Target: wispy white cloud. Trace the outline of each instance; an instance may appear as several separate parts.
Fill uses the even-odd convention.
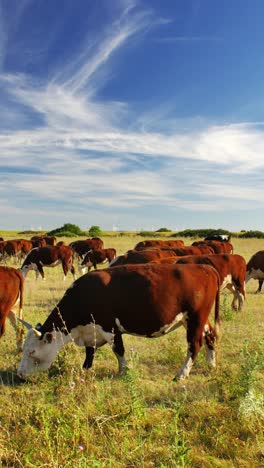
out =
[[[7,123],[0,133],[0,166],[6,168],[0,184],[0,192],[3,199],[2,215],[9,211],[17,215],[51,217],[57,221],[55,204],[60,203],[60,216],[74,216],[77,208],[81,219],[85,219],[87,209],[95,215],[98,209],[102,211],[105,220],[111,221],[109,210],[123,211],[155,206],[197,212],[222,212],[229,209],[231,200],[233,209],[242,210],[253,202],[263,207],[260,194],[262,188],[249,181],[246,189],[242,186],[243,176],[263,170],[264,136],[263,123],[216,124],[199,117],[191,119],[186,127],[180,119],[173,120],[170,105],[153,104],[155,108],[137,114],[126,103],[99,99],[98,94],[102,82],[98,77],[103,72],[105,82],[111,75],[111,59],[117,52],[154,25],[164,21],[148,11],[135,12],[135,2],[122,2],[123,8],[118,19],[99,37],[85,38],[78,54],[59,71],[55,70],[49,80],[40,80],[35,76],[7,73],[2,68],[0,81],[6,102],[0,109],[0,118]],[[1,12],[0,8],[0,64],[6,53],[4,27],[1,33]],[[41,201],[40,209],[35,209],[31,205],[31,200]],[[12,186],[14,202],[6,196]],[[21,199],[28,205],[27,209],[20,205]],[[213,38],[194,38],[190,40],[209,40]],[[173,39],[183,41],[189,38],[178,37]],[[46,204],[51,208],[42,208]]]

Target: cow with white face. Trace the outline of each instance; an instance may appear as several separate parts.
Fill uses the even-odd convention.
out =
[[[77,345],[86,347],[86,357],[83,367],[87,369],[91,367],[96,349],[107,343],[110,344],[118,360],[119,371],[123,372],[127,367],[122,337],[124,333],[152,338],[163,336],[182,325],[186,328],[188,345],[186,360],[176,377],[178,380],[188,377],[194,361],[203,343],[206,347],[208,361],[215,367],[215,345],[219,323],[219,275],[215,269],[206,265],[174,265],[143,264],[139,265],[128,265],[91,272],[77,279],[67,291],[43,324],[30,329],[26,338],[21,362],[17,373],[22,379],[35,371],[48,369],[63,345],[73,341]],[[215,303],[215,330],[209,322],[209,314]]]
[[[28,254],[23,263],[21,267],[21,271],[25,278],[30,270],[34,270],[36,273],[36,277],[38,279],[39,273],[44,281],[45,279],[44,271],[43,267],[55,267],[61,263],[65,279],[69,269],[75,279],[75,269],[73,263],[73,251],[70,246],[62,245],[57,246],[52,246],[40,247],[32,249]]]

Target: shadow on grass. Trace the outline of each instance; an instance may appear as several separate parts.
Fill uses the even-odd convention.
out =
[[[11,371],[0,371],[0,387],[1,385],[5,386],[14,387],[20,386],[20,385],[25,383],[25,380],[22,379],[17,376],[15,372]]]

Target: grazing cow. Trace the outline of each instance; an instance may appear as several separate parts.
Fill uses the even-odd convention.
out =
[[[180,248],[184,246],[184,244],[183,240],[160,240],[153,239],[149,240],[146,240],[138,242],[134,248],[136,250],[144,250],[147,248],[160,248],[164,247],[175,248]]]
[[[4,239],[3,237],[0,237],[0,242],[5,240]]]
[[[86,269],[87,266],[88,268],[88,272],[90,271],[92,266],[96,269],[98,264],[105,263],[108,261],[109,263],[115,259],[116,255],[116,249],[112,248],[109,248],[105,249],[98,249],[89,251],[85,256],[80,266],[80,268],[82,271]]]
[[[260,293],[261,291],[264,279],[264,250],[262,250],[257,252],[252,256],[247,264],[246,269],[246,283],[251,279],[253,279],[258,280],[259,285],[257,291],[256,289],[256,293]]]
[[[23,276],[20,271],[14,268],[5,266],[0,266],[0,339],[4,333],[6,318],[8,317],[16,332],[17,346],[18,350],[22,349],[23,330],[19,330],[17,323],[17,319],[16,314],[13,309],[19,303],[19,309],[18,314],[20,319],[22,319],[23,294],[24,286],[24,280]]]
[[[220,325],[219,310],[219,276],[215,269],[207,265],[161,265],[160,264],[129,265],[95,271],[82,276],[69,288],[43,324],[29,330],[25,343],[23,355],[17,374],[22,378],[35,371],[48,369],[62,346],[72,341],[77,345],[86,347],[86,357],[83,368],[91,368],[95,350],[108,342],[112,347],[118,360],[120,373],[127,367],[124,355],[123,333],[154,338],[164,335],[182,325],[186,327],[188,347],[186,360],[177,375],[178,380],[188,377],[194,361],[204,341],[207,352],[207,358],[211,365],[215,367],[215,343]],[[215,328],[209,323],[209,314],[215,303]]]
[[[246,261],[242,256],[229,254],[215,254],[211,255],[197,255],[182,257],[176,260],[176,264],[205,264],[213,266],[217,271],[220,278],[220,284],[221,290],[228,288],[233,294],[232,308],[235,310],[241,310],[245,299],[245,288],[246,266]]]
[[[164,259],[174,257],[174,262],[177,257],[173,250],[147,249],[145,250],[131,250],[124,254],[119,256],[110,263],[110,267],[129,264],[142,264],[152,262],[160,262],[161,259]]]
[[[94,238],[90,239],[73,241],[69,245],[73,250],[79,259],[83,260],[84,256],[92,249],[93,250],[103,249],[104,247],[103,241],[99,238]]]
[[[39,273],[44,281],[45,278],[44,273],[43,266],[52,267],[62,264],[64,275],[64,280],[69,270],[70,270],[75,279],[75,270],[73,264],[73,252],[70,247],[65,245],[59,246],[50,246],[35,248],[31,250],[25,259],[21,267],[21,270],[25,278],[29,270],[36,270],[36,278],[38,278]]]
[[[4,259],[9,258],[13,258],[14,261],[18,262],[22,247],[22,244],[20,239],[15,239],[6,241],[3,251],[3,255]]]

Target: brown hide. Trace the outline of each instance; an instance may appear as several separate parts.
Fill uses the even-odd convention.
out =
[[[232,307],[236,310],[241,310],[245,299],[245,290],[246,262],[242,256],[230,254],[214,254],[212,255],[196,255],[183,257],[176,260],[176,264],[207,264],[213,266],[218,272],[220,279],[220,284],[222,288],[226,287],[233,293],[234,297],[232,304]]]
[[[34,269],[30,267],[36,264],[37,273],[40,273],[43,279],[45,278],[44,273],[43,266],[52,266],[54,263],[59,262],[63,265],[62,266],[65,277],[70,269],[73,276],[75,276],[75,270],[73,264],[73,250],[69,246],[63,245],[59,246],[49,246],[36,248],[30,251],[23,263],[21,267],[22,272],[26,276],[28,269]]]
[[[0,266],[0,338],[3,334],[5,329],[5,325],[6,319],[9,315],[10,320],[16,331],[17,335],[17,345],[20,350],[22,343],[22,336],[17,326],[15,313],[12,310],[16,303],[19,298],[19,317],[22,318],[23,295],[24,287],[24,279],[20,271],[12,267]]]
[[[162,247],[179,248],[184,246],[184,244],[183,240],[177,239],[179,240],[158,240],[152,239],[154,240],[146,240],[138,242],[134,248],[136,250],[140,250],[148,248],[158,248]]]
[[[85,275],[76,280],[66,293],[39,330],[43,337],[55,329],[67,334],[81,325],[93,324],[101,329],[105,333],[114,333],[114,341],[113,350],[120,360],[124,358],[124,348],[122,340],[123,333],[149,337],[161,336],[183,324],[187,326],[187,339],[188,343],[187,362],[191,360],[190,368],[204,341],[209,351],[213,350],[216,337],[216,333],[209,321],[209,314],[215,302],[215,322],[219,326],[219,276],[215,269],[207,265],[159,265],[150,263],[143,265],[128,265],[95,271]],[[95,348],[87,347],[87,358],[83,367],[91,367]],[[185,362],[177,378],[183,378],[187,376],[190,370]],[[106,339],[100,346],[107,343]]]
[[[118,256],[112,263],[111,261],[111,267],[120,265],[133,264],[140,264],[158,261],[158,260],[174,256],[176,260],[176,255],[173,251],[169,250],[149,249],[144,250],[138,250],[140,251],[134,250],[128,251],[126,254]]]

